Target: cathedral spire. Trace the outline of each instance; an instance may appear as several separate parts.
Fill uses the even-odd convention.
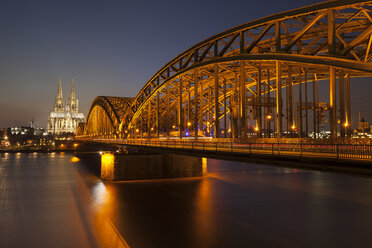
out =
[[[61,82],[61,78],[59,78],[59,84],[58,88],[57,99],[63,99],[62,89]]]
[[[62,78],[59,78],[59,82],[58,91],[55,101],[54,110],[56,112],[63,112],[64,110],[64,101],[62,92],[61,79]]]
[[[72,79],[72,83],[70,96],[71,100],[76,99],[75,91],[74,86],[74,79]]]
[[[68,98],[68,111],[70,111],[72,113],[77,113],[78,111],[78,100],[76,98],[74,86],[74,79],[72,79],[72,83],[70,95]]]

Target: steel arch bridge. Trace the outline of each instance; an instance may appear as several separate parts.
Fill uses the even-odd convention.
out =
[[[245,139],[251,136],[258,137],[306,137],[310,134],[315,137],[319,136],[320,126],[325,120],[324,113],[329,112],[330,129],[332,137],[351,137],[350,77],[368,77],[372,75],[372,1],[358,0],[340,0],[321,3],[273,15],[240,25],[213,36],[193,46],[177,56],[155,73],[134,98],[106,97],[96,97],[90,109],[86,124],[78,129],[78,135],[103,137],[130,138],[192,137],[235,138]],[[321,80],[329,84],[329,102],[319,102],[318,84]]]
[[[77,129],[77,134],[91,136],[102,136],[112,138],[117,138],[118,136],[122,121],[127,111],[129,110],[133,100],[133,98],[127,97],[117,97],[98,96],[94,100],[90,108],[87,118],[87,122],[84,124],[80,123]]]

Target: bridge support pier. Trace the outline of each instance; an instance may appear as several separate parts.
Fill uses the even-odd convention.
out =
[[[106,153],[101,156],[101,179],[113,181],[124,180],[137,180],[146,179],[165,178],[188,177],[194,177],[205,176],[207,173],[207,162],[206,158],[174,154],[164,154],[160,153],[154,154],[145,153],[141,154],[130,154]]]

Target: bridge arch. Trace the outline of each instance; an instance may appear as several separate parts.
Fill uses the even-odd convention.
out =
[[[121,135],[128,138],[146,137],[150,138],[200,136],[210,136],[216,138],[246,138],[252,133],[258,137],[269,137],[308,136],[310,129],[319,134],[319,125],[324,117],[324,112],[329,110],[330,129],[334,139],[339,131],[341,137],[350,136],[351,127],[350,108],[350,78],[372,76],[372,55],[371,51],[372,37],[372,1],[361,0],[349,1],[340,1],[329,1],[273,15],[240,25],[213,36],[193,46],[177,56],[157,71],[131,101],[121,119]],[[329,80],[329,103],[319,103],[317,90],[319,80]]]
[[[84,128],[83,132],[85,136],[97,137],[114,138],[119,138],[121,126],[120,125],[121,121],[131,104],[132,98],[125,97],[100,96],[96,97],[91,105]]]

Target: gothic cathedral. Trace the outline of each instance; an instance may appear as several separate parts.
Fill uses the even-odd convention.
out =
[[[72,84],[70,96],[69,95],[66,107],[65,104],[62,92],[61,79],[59,79],[58,93],[56,97],[53,111],[49,113],[48,124],[47,128],[48,132],[57,135],[67,133],[75,133],[77,127],[80,122],[84,122],[85,120],[84,114],[78,112],[78,99],[76,98],[74,86],[74,80],[72,80]]]

